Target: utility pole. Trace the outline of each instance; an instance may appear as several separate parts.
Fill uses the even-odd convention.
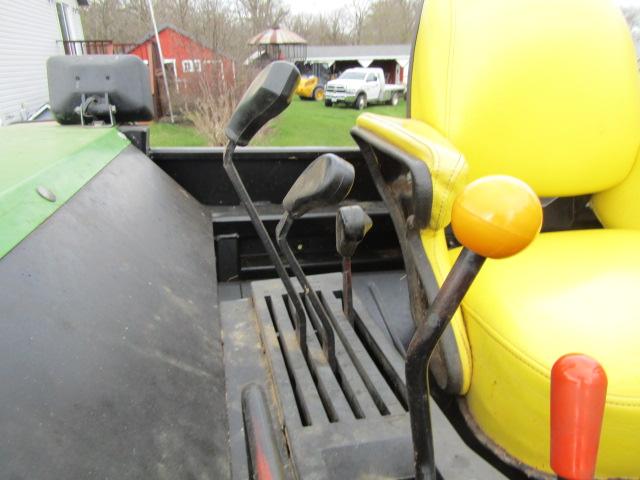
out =
[[[153,7],[152,0],[148,0],[148,4],[150,12],[155,34],[160,60],[162,71],[163,81],[165,90],[167,97],[171,123],[174,123],[174,117],[169,87],[166,72],[163,53],[156,21]]]

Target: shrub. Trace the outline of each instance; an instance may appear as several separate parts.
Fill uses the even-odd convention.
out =
[[[235,82],[225,81],[213,72],[204,72],[194,75],[191,81],[182,85],[180,94],[176,102],[176,106],[186,120],[192,123],[195,128],[207,141],[209,145],[214,146],[224,145],[227,140],[224,129],[234,109],[256,72],[249,69],[243,69],[236,74]]]

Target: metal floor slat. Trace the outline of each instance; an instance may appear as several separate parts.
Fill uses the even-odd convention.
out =
[[[358,405],[363,417],[369,418],[381,415],[366,387],[352,362],[352,359],[339,338],[335,337],[335,351],[337,359],[344,385],[351,393]],[[321,324],[315,313],[309,308],[310,314],[316,329]]]
[[[351,420],[355,417],[334,375],[325,358],[319,342],[307,318],[304,319],[307,323],[307,340],[308,354],[311,361],[305,365],[306,372],[316,377],[317,383],[315,387],[320,395],[324,397],[324,404],[330,409],[335,420]],[[281,295],[275,295],[271,297],[276,315],[283,331],[287,331],[288,348],[299,351],[302,356],[296,333],[291,324],[291,320]],[[307,395],[312,396],[311,390],[307,390]]]
[[[402,357],[395,348],[387,336],[382,331],[378,325],[371,322],[367,322],[363,329],[363,333],[371,338],[371,342],[381,353],[380,358],[383,358],[388,365],[389,370],[389,374],[397,384],[398,389],[402,391],[406,399],[405,374],[405,365]],[[354,308],[355,312],[367,312],[366,305],[356,296],[354,296]],[[337,298],[335,301],[338,302]]]
[[[364,379],[377,394],[384,403],[390,414],[401,414],[407,411],[398,400],[395,394],[391,389],[377,367],[372,360],[350,322],[345,318],[342,308],[341,302],[335,298],[333,291],[323,290],[322,295],[334,320],[340,343],[345,345],[351,351],[350,353],[354,360],[357,364],[355,368],[359,370],[360,374]]]
[[[278,394],[281,403],[280,407],[281,413],[286,415],[289,409],[283,407],[286,405],[293,406],[297,404],[292,386],[289,380],[283,352],[281,352],[277,335],[272,325],[267,323],[266,319],[270,319],[270,314],[266,302],[263,298],[262,301],[253,301],[260,327],[264,348],[269,350],[269,354],[265,355],[268,359],[271,372],[277,384]],[[287,424],[291,426],[301,427],[303,423],[300,413],[296,412],[295,415],[287,414]],[[298,384],[295,388],[300,389]],[[302,392],[298,391],[299,396]]]

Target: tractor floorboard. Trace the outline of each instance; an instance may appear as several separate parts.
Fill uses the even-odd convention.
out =
[[[286,478],[304,479],[409,479],[413,477],[413,453],[404,381],[404,362],[380,323],[379,314],[367,288],[354,288],[354,322],[344,316],[342,308],[341,275],[335,273],[308,277],[329,315],[335,336],[337,364],[336,373],[329,365],[322,348],[321,323],[294,279],[294,284],[306,305],[308,355],[304,355],[298,343],[294,322],[291,316],[292,307],[280,280],[276,279],[237,284],[240,288],[228,288],[229,298],[246,297],[221,303],[233,479],[243,479],[249,476],[241,397],[243,387],[252,383],[262,386],[267,398]],[[455,433],[441,412],[432,402],[438,468],[446,478],[500,479],[501,475],[469,450]],[[402,273],[392,272],[391,284],[402,287]],[[390,300],[389,311],[404,313]],[[385,286],[385,277],[375,278],[380,286]]]

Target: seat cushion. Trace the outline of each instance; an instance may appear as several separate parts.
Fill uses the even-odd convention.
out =
[[[473,369],[470,388],[466,400],[471,417],[489,439],[513,457],[539,470],[549,472],[549,379],[551,366],[563,354],[577,352],[592,356],[605,367],[609,383],[597,472],[602,477],[640,478],[640,232],[619,230],[592,230],[541,234],[529,248],[512,258],[501,260],[488,260],[463,302],[463,315],[471,348]]]

